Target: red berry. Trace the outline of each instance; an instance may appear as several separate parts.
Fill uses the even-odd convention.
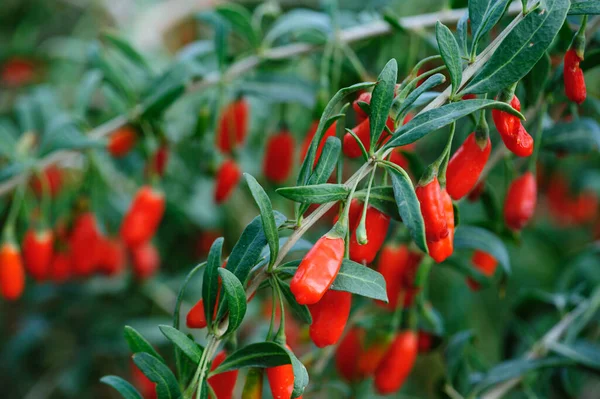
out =
[[[152,276],[158,269],[160,265],[160,256],[157,250],[152,243],[148,242],[146,243],[134,248],[131,251],[133,271],[137,279],[144,280]]]
[[[469,193],[478,181],[479,177],[485,166],[489,157],[491,149],[491,143],[488,137],[482,147],[477,140],[475,133],[471,133],[465,141],[453,155],[448,164],[446,178],[447,176],[447,185],[446,189],[450,195],[455,200],[460,199]]]
[[[578,104],[580,104],[586,100],[586,86],[582,69],[580,67],[581,58],[579,58],[575,49],[571,48],[565,53],[564,62],[564,68],[563,72],[565,91],[566,96],[572,101]]]
[[[293,166],[294,146],[294,139],[288,130],[284,130],[279,133],[269,138],[267,143],[263,165],[263,173],[268,179],[276,183],[282,183],[286,181],[289,176]]]
[[[309,148],[318,128],[319,121],[314,121],[309,129],[308,133],[305,137],[302,147],[301,154],[301,161],[304,161],[308,152]],[[336,126],[337,122],[334,122],[325,132],[317,148],[314,162],[313,167],[317,164],[323,150],[326,141],[328,137],[336,137]]]
[[[138,190],[123,220],[120,231],[120,235],[127,247],[134,248],[147,242],[153,237],[161,221],[165,208],[165,198],[163,193],[148,186],[144,186]]]
[[[527,224],[533,215],[535,210],[537,198],[537,185],[535,178],[531,172],[527,172],[520,177],[514,180],[511,184],[505,199],[504,208],[504,217],[506,225],[513,230],[520,230]]]
[[[248,104],[245,99],[242,98],[232,103],[226,107],[221,116],[216,136],[217,140],[217,146],[222,152],[227,153],[231,152],[236,147],[242,144],[245,140],[248,128]]]
[[[42,281],[47,279],[53,255],[54,236],[51,230],[44,230],[38,231],[34,229],[30,229],[26,233],[23,240],[23,257],[25,262],[25,266],[27,270],[35,280]]]
[[[314,344],[320,348],[336,344],[343,332],[349,316],[351,304],[352,296],[349,292],[331,290],[330,288],[316,304],[309,305],[309,309],[312,316],[312,323],[309,329],[310,336]]]
[[[237,164],[232,160],[226,160],[220,167],[216,175],[216,184],[214,197],[217,204],[225,202],[229,197],[236,187],[241,177],[241,172]]]
[[[374,381],[375,388],[379,394],[390,394],[398,391],[412,370],[418,353],[418,339],[416,335],[413,331],[406,331],[397,334],[391,345],[376,369]]]
[[[70,243],[73,272],[79,276],[88,276],[95,271],[97,264],[96,254],[98,253],[96,249],[100,239],[100,234],[94,214],[90,212],[86,212],[78,217],[75,221],[69,239]]]
[[[238,370],[233,370],[211,376],[208,380],[208,383],[216,395],[216,399],[230,399],[233,397],[233,393],[238,374]],[[226,358],[227,356],[225,351],[222,351],[212,360],[211,371],[215,370]]]
[[[16,300],[22,295],[25,285],[25,273],[20,252],[18,246],[8,242],[4,242],[0,248],[0,292],[5,299],[11,301]]]
[[[449,233],[442,191],[436,176],[432,180],[424,185],[418,185],[415,191],[420,204],[421,211],[423,216],[425,227],[427,240],[433,242],[438,241],[448,236]]]
[[[111,135],[107,147],[112,156],[119,158],[123,157],[129,153],[131,149],[135,146],[137,139],[137,134],[135,130],[130,126],[125,126],[115,130]]]

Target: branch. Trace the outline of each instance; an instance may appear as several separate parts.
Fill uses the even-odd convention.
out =
[[[186,93],[191,93],[211,87],[220,81],[233,79],[255,68],[265,61],[282,60],[312,52],[322,47],[304,43],[298,43],[265,50],[263,54],[250,56],[234,63],[230,67],[222,76],[217,72],[210,73],[203,79],[189,85],[186,89]],[[400,18],[397,22],[406,29],[416,31],[435,25],[437,20],[448,24],[456,22],[467,10],[462,8],[455,10],[445,10],[440,12]],[[341,31],[339,41],[347,44],[392,33],[394,28],[384,21],[374,21]],[[103,138],[129,121],[127,115],[120,115],[90,131],[89,135],[94,138]],[[68,163],[78,156],[78,151],[57,151],[40,160],[37,166],[42,168],[55,163]],[[494,51],[490,49],[497,40],[514,26],[514,20],[491,45],[483,51],[474,64],[465,69],[463,76],[464,83],[480,68],[480,59],[484,64],[490,56],[484,59],[483,55]],[[25,172],[11,178],[0,184],[0,196],[5,195],[29,177],[30,172]],[[440,107],[447,99],[450,88],[424,110]],[[521,6],[519,2],[514,2],[506,13],[510,15],[520,12]],[[519,20],[522,18],[520,14],[515,20]]]

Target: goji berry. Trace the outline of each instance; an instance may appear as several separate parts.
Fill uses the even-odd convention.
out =
[[[0,292],[5,299],[10,301],[17,300],[22,295],[25,285],[25,272],[20,252],[18,246],[9,242],[4,242],[0,248]]]
[[[69,251],[64,251],[60,252],[55,253],[50,266],[49,275],[51,280],[56,283],[62,283],[66,281],[71,275],[71,257]]]
[[[50,165],[44,169],[41,173],[41,178],[35,174],[31,181],[31,187],[34,193],[39,197],[43,196],[44,188],[44,184],[47,184],[48,193],[51,197],[55,197],[60,191],[62,187],[63,179],[63,175],[62,171],[58,166],[54,165]],[[45,179],[45,182],[42,182],[42,179]]]
[[[309,328],[309,333],[312,340],[315,345],[320,348],[335,344],[340,338],[343,332],[349,316],[352,298],[350,293],[342,291],[328,290],[318,302],[308,306],[312,317],[312,323]]]
[[[479,250],[475,250],[472,257],[472,262],[476,269],[486,276],[490,277],[494,274],[498,263],[496,259],[491,255],[483,251]],[[467,278],[467,283],[471,290],[475,291],[480,289],[480,285],[474,280],[470,278]]]
[[[111,238],[101,237],[96,247],[97,254],[96,257],[98,264],[98,269],[105,274],[111,276],[117,275],[123,271],[126,264],[126,256],[125,249],[121,242],[118,238]]]
[[[149,379],[141,370],[139,370],[135,363],[131,362],[131,367],[132,379],[134,384],[140,392],[144,399],[157,399],[156,388],[156,384]]]
[[[249,106],[247,102],[243,97],[230,104],[226,107],[221,116],[217,133],[217,146],[222,152],[227,153],[231,152],[236,147],[242,144],[245,140],[248,128],[248,120]]]
[[[360,378],[365,378],[373,376],[387,351],[390,343],[386,340],[380,340],[376,342],[372,342],[369,346],[363,348],[356,362],[357,372]]]
[[[453,252],[453,242],[455,225],[454,216],[453,204],[450,196],[444,188],[441,193],[449,234],[441,240],[427,243],[429,251],[429,255],[438,263],[442,262],[450,256]]]
[[[124,126],[114,131],[109,138],[107,146],[108,150],[113,157],[119,158],[123,157],[128,154],[135,145],[137,141],[137,134],[135,130],[130,126]]]
[[[147,242],[130,250],[131,252],[133,271],[134,275],[140,280],[144,280],[152,276],[158,269],[160,265],[160,256],[154,245],[150,242]]]
[[[232,398],[238,374],[238,370],[232,370],[211,376],[208,380],[208,383],[216,395],[216,399],[230,399]],[[226,359],[227,355],[225,351],[221,351],[214,358],[211,365],[211,371],[215,370],[222,362]]]
[[[170,154],[169,148],[166,143],[163,143],[150,158],[146,167],[145,170],[146,177],[152,174],[155,174],[161,178],[164,174],[169,160]]]
[[[453,199],[457,200],[462,198],[472,190],[485,166],[489,157],[491,149],[491,142],[489,138],[481,141],[477,140],[476,133],[471,133],[464,142],[457,150],[449,161],[446,174],[447,182],[446,190]]]
[[[11,87],[17,87],[22,86],[31,82],[35,75],[35,64],[31,61],[24,58],[14,57],[7,60],[2,67],[0,74],[0,79],[4,85]]]
[[[348,331],[346,335],[342,339],[336,349],[335,354],[335,363],[337,370],[341,377],[350,382],[358,381],[359,377],[357,369],[357,359],[361,352],[361,347],[365,332],[362,328],[354,327]]]
[[[371,206],[367,206],[366,222],[365,220],[368,242],[363,245],[359,244],[355,233],[360,222],[364,205],[361,205],[357,214],[353,216],[351,210],[349,221],[351,228],[350,234],[349,257],[354,261],[360,263],[368,263],[372,262],[383,244],[386,237],[390,222],[390,217],[381,212],[377,209]],[[353,201],[352,206],[355,206]]]
[[[579,65],[582,60],[578,55],[577,52],[574,48],[570,48],[565,54],[564,59],[564,68],[563,72],[565,91],[566,96],[572,101],[578,104],[580,104],[586,100],[586,85],[583,72]]]
[[[100,238],[100,233],[98,229],[95,215],[89,211],[80,215],[75,221],[69,238],[71,253],[72,266],[74,274],[81,276],[88,276],[95,271],[97,264],[96,253],[97,255],[97,248]]]
[[[125,215],[120,230],[120,235],[127,247],[134,248],[147,242],[153,237],[161,221],[165,208],[165,198],[163,193],[149,186],[144,186],[139,189],[130,205],[129,209]]]
[[[513,230],[520,230],[527,224],[533,215],[535,210],[537,198],[537,184],[534,176],[531,172],[527,172],[512,182],[507,193],[504,205],[504,217],[506,225]]]
[[[319,125],[319,121],[314,121],[311,125],[306,135],[302,146],[301,155],[301,162],[303,162],[307,155],[312,141],[315,135]],[[313,168],[317,164],[319,160],[326,142],[327,138],[336,136],[336,128],[337,122],[334,122],[325,132],[317,148],[313,165]]]
[[[401,388],[404,382],[412,370],[418,353],[418,340],[416,335],[412,330],[398,333],[375,371],[374,385],[379,394],[388,394],[396,392]]]
[[[449,232],[442,193],[437,176],[424,185],[419,184],[415,190],[420,206],[424,221],[427,240],[433,242],[438,241],[448,236]]]
[[[378,271],[384,278],[386,282],[386,290],[388,298],[388,303],[380,301],[376,301],[377,304],[391,310],[393,310],[402,305],[399,302],[400,295],[403,294],[403,303],[405,307],[410,305],[416,292],[414,288],[414,278],[418,267],[422,257],[419,253],[412,252],[404,245],[386,245],[381,251],[378,262]]]
[[[294,386],[294,379],[293,366],[290,364],[285,364],[279,366],[267,368],[266,371],[271,392],[273,399],[291,399]],[[292,350],[289,347],[288,345],[288,350]],[[302,396],[298,397],[302,399]]]
[[[519,118],[506,112],[497,109],[493,109],[492,112],[494,123],[506,147],[517,156],[524,157],[530,156],[533,152],[533,147],[534,143],[532,138],[523,127]],[[513,95],[510,104],[515,110],[520,111],[521,109],[520,102],[516,95]]]
[[[216,185],[214,197],[217,204],[225,202],[229,197],[236,187],[241,177],[241,171],[235,161],[229,159],[224,162],[221,165],[216,175]]]
[[[293,166],[294,146],[295,148],[294,139],[290,132],[286,130],[284,130],[268,139],[265,154],[263,165],[263,173],[268,179],[276,183],[283,183],[289,176]]]
[[[22,245],[23,257],[27,271],[31,274],[33,278],[39,281],[45,280],[48,276],[49,270],[53,255],[54,236],[51,230],[40,230],[30,229],[25,234]]]
[[[370,142],[371,138],[370,133],[370,119],[365,119],[352,129],[364,147],[367,152],[370,150]],[[343,141],[343,153],[350,158],[355,158],[362,155],[362,150],[354,137],[349,133],[345,133]],[[384,129],[384,131],[380,138],[379,143],[387,141],[391,137]],[[388,118],[386,123],[388,128],[393,131],[394,125],[392,118]]]
[[[368,116],[358,104],[359,101],[366,102],[364,103],[370,104],[371,99],[372,97],[372,93],[368,92],[364,92],[359,95],[359,97],[352,104],[353,109],[355,112],[357,122],[360,123],[364,120],[368,118]]]

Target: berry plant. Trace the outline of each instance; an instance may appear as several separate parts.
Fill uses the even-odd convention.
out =
[[[141,2],[148,10],[129,8],[140,24],[126,24],[115,6],[36,1],[10,2],[0,14],[5,47],[0,54],[0,338],[0,382],[8,398],[106,397],[176,399],[340,398],[411,397],[461,399],[594,397],[600,380],[600,272],[598,264],[600,169],[600,0],[341,1],[327,0],[300,7],[291,2]]]

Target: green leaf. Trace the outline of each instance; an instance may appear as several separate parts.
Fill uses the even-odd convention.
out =
[[[105,146],[105,142],[101,140],[95,139],[84,135],[71,118],[71,117],[65,114],[57,114],[47,125],[43,135],[39,150],[39,155],[44,155],[59,150],[81,150],[95,148],[101,148]]]
[[[260,44],[260,40],[257,33],[252,26],[252,16],[247,9],[239,5],[232,3],[226,3],[216,7],[216,12],[222,17],[229,22],[233,31],[239,34],[241,38],[248,41],[253,48],[258,48]]]
[[[30,96],[27,95],[18,97],[14,105],[16,117],[18,121],[18,124],[20,127],[21,132],[39,132],[38,125],[38,121],[40,116],[36,111],[37,104],[35,104],[34,99]]]
[[[462,56],[468,56],[468,43],[467,39],[468,33],[468,29],[469,13],[465,12],[458,21],[457,25],[457,29],[456,33],[458,38],[458,42]]]
[[[588,118],[580,118],[570,122],[558,123],[548,129],[544,130],[542,138],[542,148],[558,152],[575,153],[585,154],[592,152],[597,152],[600,148],[600,126],[594,119]]]
[[[461,225],[460,227],[456,229],[454,240],[454,245],[455,249],[479,249],[493,256],[503,267],[507,274],[511,274],[510,260],[508,252],[504,244],[500,238],[488,230],[478,227]]]
[[[471,17],[471,27],[473,34],[472,52],[476,54],[477,45],[482,37],[494,27],[502,17],[507,9],[511,0],[478,0],[469,2],[469,14]],[[475,14],[475,18],[471,15]]]
[[[397,97],[394,105],[399,104],[396,112],[396,121],[399,117],[403,117],[405,114],[422,94],[443,83],[447,80],[444,75],[439,73],[431,76],[424,82],[418,87],[414,90],[404,99]]]
[[[420,208],[420,204],[416,196],[414,187],[409,177],[406,172],[396,167],[393,167],[386,164],[387,169],[391,176],[394,195],[400,216],[408,229],[412,238],[418,247],[427,254],[428,252],[425,236],[425,228],[423,219]]]
[[[344,184],[331,184],[327,183],[308,186],[287,187],[276,189],[277,193],[288,199],[301,203],[314,203],[321,204],[334,201],[345,200],[351,191]]]
[[[484,93],[498,91],[518,81],[530,71],[548,48],[564,22],[569,6],[569,0],[545,0],[537,9],[527,14],[508,35],[501,43],[489,60],[463,91],[465,93]]]
[[[455,334],[450,338],[444,354],[446,359],[448,378],[450,381],[454,381],[458,374],[461,368],[461,363],[465,361],[465,353],[468,345],[473,341],[474,336],[471,330],[465,330],[467,331],[462,331]]]
[[[281,291],[284,297],[292,310],[297,317],[302,321],[307,324],[312,324],[312,317],[310,312],[307,306],[298,304],[292,292],[287,284],[281,283],[280,285]]]
[[[462,63],[459,46],[452,32],[444,25],[439,20],[436,24],[436,37],[440,53],[449,73],[452,85],[451,97],[458,91],[462,81]]]
[[[94,93],[99,89],[103,78],[102,73],[96,69],[92,69],[83,75],[81,83],[77,88],[75,96],[76,99],[74,105],[77,114],[84,116],[89,106]]]
[[[156,392],[159,399],[176,399],[181,398],[181,392],[177,380],[169,368],[154,357],[146,353],[138,353],[133,356],[133,360],[136,365],[146,376],[151,381],[157,384],[156,387]]]
[[[330,289],[340,291],[344,291],[370,298],[387,302],[386,282],[381,274],[374,270],[361,264],[355,262],[348,259],[344,259],[341,267]]]
[[[369,205],[374,207],[394,219],[400,221],[402,220],[398,211],[398,207],[397,207],[392,186],[380,186],[376,187],[372,187],[369,197]],[[355,191],[354,198],[364,201],[366,198],[367,190]]]
[[[269,368],[291,363],[290,356],[284,347],[274,342],[261,342],[248,345],[230,354],[211,374],[219,374],[224,372],[248,367]]]
[[[202,356],[203,350],[198,344],[191,339],[185,334],[177,329],[167,325],[159,325],[159,329],[167,339],[168,339],[178,348],[191,360],[193,364],[197,366],[200,361]]]
[[[448,104],[441,107],[429,110],[418,115],[409,122],[397,129],[392,138],[384,147],[386,149],[400,146],[412,143],[420,139],[430,133],[448,125],[461,118],[482,109],[493,108],[503,111],[522,118],[522,115],[507,103],[484,99],[473,99]]]
[[[536,64],[528,75],[524,79],[527,104],[534,106],[538,101],[545,88],[550,75],[551,67],[550,58],[547,52],[545,53]]]
[[[212,328],[212,321],[214,308],[217,306],[217,298],[219,289],[218,280],[218,270],[222,263],[221,258],[223,242],[224,241],[223,237],[218,237],[213,243],[209,251],[207,261],[207,265],[205,269],[202,287],[202,294],[203,302],[207,324],[209,328]]]
[[[14,125],[12,121],[8,119],[0,119],[0,154],[10,160],[16,158],[16,151],[17,143],[19,132],[18,128]],[[3,169],[6,169],[7,167],[3,165]]]
[[[101,36],[110,44],[131,62],[142,70],[148,73],[151,73],[151,69],[149,65],[143,56],[136,50],[127,41],[113,33],[105,33]]]
[[[312,185],[323,184],[328,180],[336,166],[341,152],[341,140],[336,137],[328,137],[324,145],[323,150],[316,166],[308,181],[308,186]]]
[[[392,58],[384,67],[377,79],[377,83],[373,90],[370,105],[370,129],[371,149],[375,149],[375,144],[378,143],[386,125],[390,110],[394,97],[395,86],[397,80],[398,68],[396,60]]]
[[[271,266],[276,259],[279,251],[278,242],[279,238],[278,234],[278,230],[275,219],[271,202],[267,194],[254,177],[247,173],[244,173],[248,186],[255,201],[259,208],[264,231],[270,250],[270,264]]]
[[[571,0],[571,4],[570,8],[568,12],[569,15],[580,15],[589,14],[587,15],[596,14],[600,14],[600,4],[598,1],[588,0]]]
[[[331,22],[329,16],[325,13],[304,9],[295,9],[278,18],[264,38],[265,45],[270,46],[279,39],[293,34],[297,34],[308,31],[318,32],[322,34],[324,38],[332,31]]]
[[[225,335],[235,332],[242,322],[246,312],[246,296],[244,288],[242,284],[234,274],[228,270],[219,267],[218,272],[221,277],[226,299],[228,314],[228,326]]]
[[[112,387],[120,393],[123,398],[128,399],[143,399],[140,393],[128,382],[120,377],[116,376],[108,375],[110,376],[105,376],[100,379],[101,382],[108,385]]]
[[[124,326],[124,335],[128,345],[132,353],[147,353],[163,362],[165,362],[161,355],[157,353],[150,343],[135,329],[129,326]]]
[[[294,388],[292,394],[292,398],[296,398],[302,395],[305,389],[309,382],[309,376],[307,371],[305,367],[295,355],[293,352],[286,349],[287,352],[290,358],[293,369],[294,375]]]
[[[323,137],[328,126],[327,121],[334,115],[334,111],[339,102],[341,102],[345,96],[354,92],[371,87],[376,84],[373,82],[366,82],[353,85],[339,90],[329,102],[325,108],[319,122],[319,124],[312,141],[306,156],[302,164],[300,172],[297,181],[297,185],[306,185],[311,174],[316,156],[317,149]]]
[[[240,281],[244,283],[252,267],[258,263],[262,250],[268,243],[263,229],[261,217],[257,216],[248,224],[237,242],[233,248],[225,268],[235,274]],[[281,226],[287,219],[284,215],[276,211],[274,213],[277,227]]]
[[[271,70],[269,73],[256,73],[244,80],[240,87],[240,92],[252,96],[266,99],[269,102],[298,103],[310,108],[314,108],[317,86],[315,83],[297,74],[293,74],[289,72],[276,72]]]
[[[579,340],[569,345],[556,343],[551,344],[550,349],[554,352],[585,366],[598,370],[600,370],[600,346],[591,342],[584,340]]]

